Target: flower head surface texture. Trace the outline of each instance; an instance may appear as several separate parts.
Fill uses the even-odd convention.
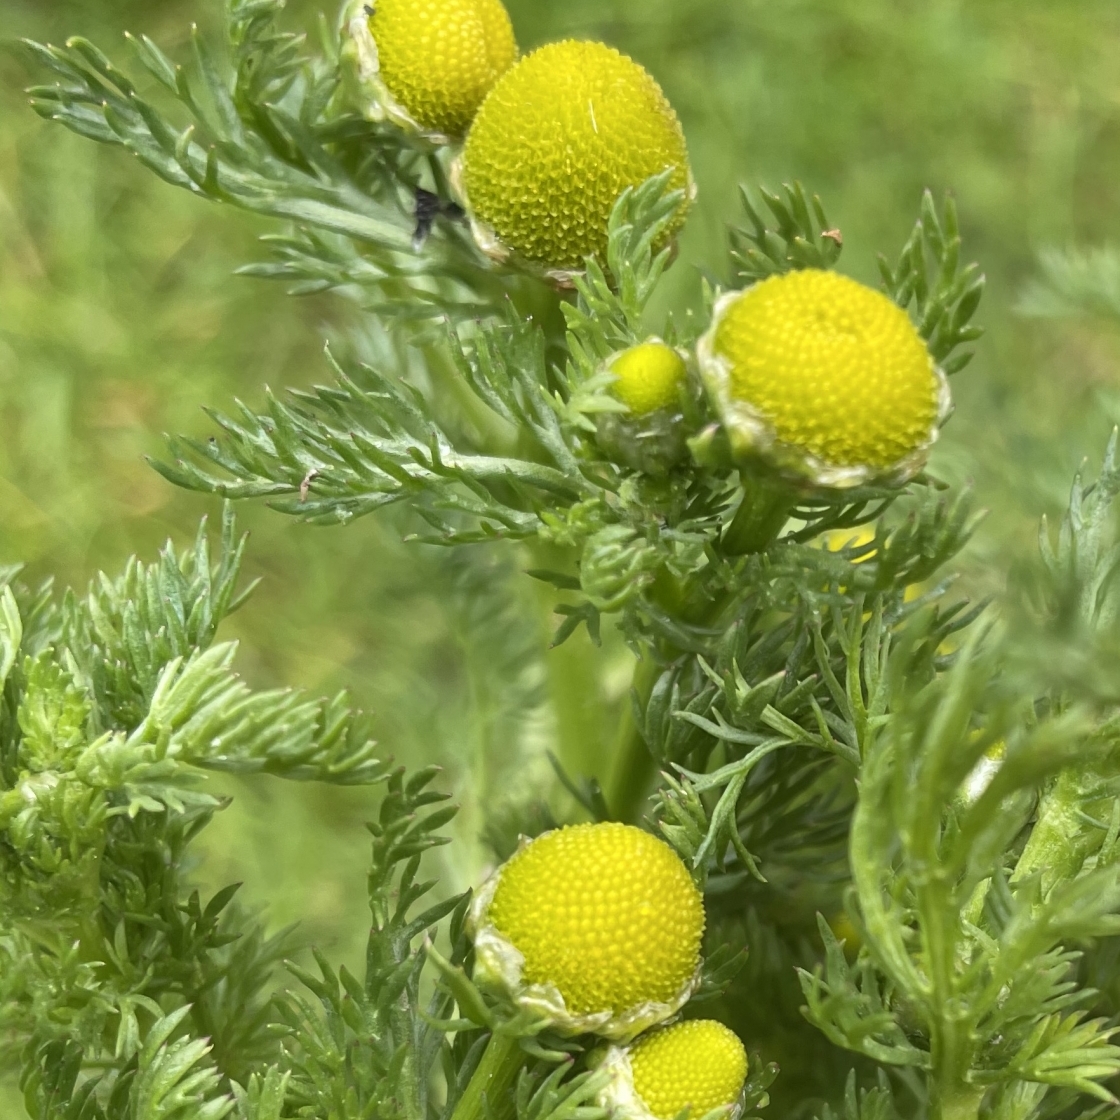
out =
[[[651,341],[636,345],[622,352],[610,364],[610,370],[617,379],[612,386],[613,394],[625,404],[634,416],[643,416],[661,409],[673,408],[678,404],[680,387],[687,374],[685,363],[676,350],[662,342]]]
[[[724,409],[744,406],[767,427],[780,449],[809,457],[828,468],[862,470],[867,476],[889,473],[896,465],[921,456],[936,435],[943,381],[925,344],[906,312],[885,295],[832,271],[807,269],[769,278],[724,300],[706,340],[702,364],[719,363]]]
[[[651,1115],[659,1120],[672,1120],[687,1107],[693,1120],[698,1120],[710,1111],[724,1106],[731,1108],[737,1103],[747,1075],[748,1061],[743,1045],[736,1034],[720,1023],[710,1020],[694,1020],[675,1024],[643,1035],[632,1047],[629,1054],[634,1092]]]
[[[489,910],[489,920],[524,958],[523,979],[528,984],[551,984],[559,991],[568,1010],[576,1015],[609,1011],[620,1013],[644,1003],[676,1004],[697,970],[705,918],[701,896],[683,863],[666,843],[633,826],[612,823],[571,826],[548,832],[527,844],[505,864]]]
[[[379,76],[386,88],[422,129],[453,136],[465,134],[478,108],[499,77],[512,65],[518,53],[509,17],[500,0],[373,0],[369,28],[377,48]]]
[[[484,102],[471,127],[463,154],[462,181],[472,215],[491,229],[500,243],[526,260],[550,270],[580,270],[586,256],[606,257],[608,219],[620,192],[670,168],[672,189],[687,189],[691,182],[684,136],[677,116],[654,79],[632,59],[601,43],[568,40],[549,44],[526,56],[503,75]],[[687,205],[683,204],[676,217],[674,229],[684,220]]]

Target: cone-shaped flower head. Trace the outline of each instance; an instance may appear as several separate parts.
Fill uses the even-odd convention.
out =
[[[692,190],[684,136],[678,118],[654,79],[632,59],[601,43],[568,40],[549,44],[524,57],[497,82],[476,116],[467,138],[458,177],[480,246],[499,259],[512,253],[560,278],[583,267],[586,256],[606,257],[608,217],[621,192],[671,168],[671,188]],[[671,233],[684,221],[688,203],[681,204]]]
[[[697,1120],[720,1108],[733,1120],[738,1114],[749,1062],[743,1046],[734,1032],[715,1020],[684,1021],[646,1034],[629,1047],[611,1047],[602,1064],[611,1077],[600,1096],[600,1105],[609,1109],[615,1120],[672,1120],[688,1107],[691,1120]]]
[[[717,302],[712,325],[697,350],[708,391],[724,422],[733,450],[743,459],[760,459],[784,473],[823,486],[844,488],[876,480],[901,482],[921,469],[948,408],[948,385],[906,312],[885,295],[835,272],[809,269],[769,278],[743,291],[727,294]]]
[[[436,139],[462,136],[497,79],[516,61],[517,49],[510,20],[501,0],[357,0],[349,6],[344,23],[344,49],[356,66],[359,87],[370,117],[392,121]]]
[[[666,843],[635,827],[615,823],[570,826],[549,832],[527,843],[487,882],[477,895],[470,914],[476,952],[475,980],[502,989],[520,1006],[535,1011],[557,1029],[571,1033],[591,1031],[615,1038],[628,1038],[674,1014],[689,998],[698,977],[700,944],[705,919],[701,896],[683,863]]]

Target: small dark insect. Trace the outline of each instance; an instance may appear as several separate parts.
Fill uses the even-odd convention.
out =
[[[415,210],[416,226],[412,241],[414,251],[419,251],[430,233],[437,218],[443,216],[453,221],[462,220],[466,216],[463,208],[455,202],[442,200],[438,195],[422,188],[417,188]]]
[[[364,11],[367,16],[371,18],[373,17],[375,13],[373,4],[366,4],[364,7]]]

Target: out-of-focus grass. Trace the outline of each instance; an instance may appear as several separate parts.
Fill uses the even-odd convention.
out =
[[[659,77],[684,120],[701,194],[665,299],[695,287],[694,264],[722,273],[724,226],[736,210],[736,184],[799,178],[822,195],[848,246],[843,266],[873,281],[875,249],[895,252],[908,232],[923,187],[956,193],[969,252],[981,260],[991,282],[981,319],[991,328],[976,363],[956,381],[958,409],[933,463],[949,479],[974,479],[981,502],[995,511],[971,555],[976,586],[997,584],[1012,552],[1030,548],[1037,512],[1057,506],[1081,455],[1097,453],[1120,410],[1118,338],[1101,326],[1024,323],[1010,310],[1040,244],[1098,240],[1120,227],[1120,69],[1120,11],[1112,0],[785,0],[567,0],[564,4],[511,0],[509,5],[524,46],[568,34],[604,38],[636,56]],[[165,430],[207,430],[198,405],[260,398],[260,385],[300,385],[324,376],[321,337],[345,323],[346,310],[331,300],[290,301],[276,288],[230,276],[235,266],[253,257],[261,222],[194,200],[155,180],[123,153],[107,151],[37,121],[17,90],[30,76],[6,59],[0,73],[0,561],[26,559],[32,575],[83,583],[97,567],[115,568],[130,551],[150,552],[168,533],[182,539],[210,504],[170,489],[141,462]],[[443,760],[460,788],[476,753],[501,754],[508,735],[501,665],[482,678],[467,671],[471,649],[494,649],[487,630],[507,624],[477,592],[480,568],[402,544],[392,517],[332,530],[305,529],[263,509],[241,510],[254,535],[248,568],[265,583],[228,632],[242,639],[244,669],[252,678],[326,690],[345,685],[375,713],[385,750],[410,763]],[[365,924],[361,887],[371,795],[254,783],[215,827],[201,874],[209,883],[245,878],[251,902],[269,902],[278,923],[302,917],[308,938],[353,959]],[[181,49],[191,20],[213,25],[218,0],[55,0],[50,4],[0,0],[3,33],[57,39],[81,31],[112,50],[125,26]],[[465,829],[474,830],[485,789],[473,789]],[[0,1116],[20,1114],[0,1096]],[[509,628],[532,616],[513,609]]]

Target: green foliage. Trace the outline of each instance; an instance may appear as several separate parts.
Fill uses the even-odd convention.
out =
[[[552,644],[624,641],[637,661],[612,750],[598,773],[562,748],[554,766],[576,805],[545,790],[488,815],[494,847],[580,814],[642,821],[645,808],[705,889],[712,933],[700,995],[764,1053],[754,1060],[744,1105],[762,1109],[782,1063],[818,1064],[810,1087],[785,1090],[804,1109],[819,1087],[824,1120],[892,1120],[901,1113],[882,1068],[898,1068],[918,1114],[956,1120],[1063,1115],[1085,1094],[1109,1105],[1120,1058],[1113,1027],[1077,969],[1107,971],[1120,908],[1115,696],[1109,673],[1062,670],[1052,662],[1070,646],[1107,650],[1115,613],[1115,445],[1095,486],[1078,483],[1055,547],[1047,535],[1025,608],[969,606],[945,574],[977,527],[967,498],[923,474],[904,487],[804,493],[737,471],[695,385],[680,400],[690,450],[639,469],[602,439],[602,420],[622,413],[604,366],[614,352],[654,334],[687,349],[705,326],[690,315],[666,315],[660,286],[673,253],[653,250],[679,200],[658,178],[622,194],[611,217],[607,260],[590,263],[570,299],[485,260],[458,219],[446,152],[430,152],[348,106],[329,27],[319,55],[281,28],[279,0],[229,0],[227,52],[193,39],[193,61],[179,68],[146,36],[131,40],[153,98],[85,39],[26,49],[57,81],[31,90],[35,110],[84,136],[126,149],[173,186],[286,223],[250,275],[283,279],[296,294],[340,291],[375,321],[331,345],[335,383],[212,414],[218,438],[177,437],[159,471],[175,485],[232,499],[266,497],[277,510],[317,524],[345,523],[395,504],[407,510],[419,543],[513,547],[562,618]],[[169,1117],[599,1120],[598,1077],[584,1041],[540,1037],[472,986],[466,898],[447,880],[423,878],[453,816],[428,769],[409,774],[374,759],[369,722],[346,703],[244,685],[216,628],[244,599],[235,589],[241,550],[228,515],[216,561],[205,540],[62,599],[0,579],[0,1031],[20,1048],[21,1085],[32,1116],[145,1120]],[[363,979],[316,952],[316,970],[274,967],[293,945],[235,906],[231,887],[204,899],[189,886],[188,846],[226,803],[202,785],[212,771],[383,787],[368,886],[372,920]],[[954,203],[938,212],[928,191],[897,266],[881,265],[884,290],[907,310],[947,374],[968,364],[984,277],[962,261]],[[730,236],[737,281],[837,263],[842,237],[800,185],[744,199],[749,227]],[[541,683],[511,666],[546,664],[520,622],[495,606],[486,650],[501,650],[521,717],[541,704]],[[461,580],[475,607],[498,599],[484,559]],[[877,1086],[862,1093],[838,1050],[851,1051]]]
[[[428,253],[440,257],[426,273],[439,276],[442,291],[432,294],[416,281],[410,253],[415,225],[415,190],[426,167],[447,191],[442,170],[359,116],[330,113],[339,93],[337,59],[307,56],[301,37],[281,31],[275,21],[284,3],[232,2],[228,11],[229,73],[196,31],[190,65],[176,66],[147,36],[128,37],[136,59],[166,96],[178,103],[188,123],[178,126],[91,42],[76,37],[60,48],[25,42],[37,63],[55,76],[55,83],[30,90],[34,110],[91,139],[123,147],[167,182],[206,198],[301,224],[303,236],[275,243],[278,262],[255,273],[299,280],[298,291],[358,284],[378,302],[405,302],[411,311],[426,305],[429,315],[473,314],[472,286],[487,283],[480,259],[460,230],[442,222],[429,240]]]
[[[1107,631],[1115,622],[1117,615],[1116,565],[1119,555],[1113,537],[1109,516],[1112,504],[1120,490],[1120,465],[1117,460],[1118,432],[1114,429],[1097,479],[1091,484],[1084,484],[1080,471],[1074,482],[1068,509],[1061,522],[1056,549],[1051,539],[1046,518],[1042,520],[1039,539],[1040,551],[1052,594],[1048,606],[1054,614],[1070,613],[1088,629]]]
[[[442,919],[452,914],[453,959],[458,962],[467,950],[461,930],[466,900],[454,898],[431,905],[418,915],[411,912],[435,884],[417,880],[424,851],[447,841],[438,831],[456,812],[443,804],[446,797],[427,789],[434,775],[429,771],[407,776],[398,770],[391,776],[377,822],[369,826],[374,838],[369,890],[373,923],[367,948],[364,984],[344,967],[336,972],[321,954],[316,953],[319,975],[290,966],[308,992],[287,992],[279,1010],[285,1026],[284,1059],[292,1078],[288,1092],[300,1115],[425,1117],[439,1115],[439,1107],[432,1102],[433,1076],[445,1049],[444,1035],[432,1022],[448,1015],[452,1004],[446,992],[438,990],[425,1010],[419,985],[425,957],[415,946]]]
[[[927,190],[922,199],[921,214],[900,256],[898,264],[893,270],[885,258],[880,257],[880,270],[886,291],[904,308],[912,306],[920,334],[926,339],[932,356],[948,375],[958,372],[971,362],[973,351],[952,352],[980,337],[983,331],[969,323],[980,304],[985,282],[977,264],[960,265],[961,242],[955,203],[950,197],[946,202],[944,221],[939,218],[931,193]]]
[[[534,321],[521,319],[508,305],[489,321],[464,330],[450,339],[460,399],[470,393],[488,418],[466,433],[442,425],[431,400],[371,367],[337,368],[337,384],[292,396],[291,404],[272,398],[267,414],[215,415],[224,439],[175,439],[176,462],[156,465],[172,483],[231,497],[271,497],[274,507],[315,522],[343,521],[404,500],[436,531],[418,539],[446,545],[499,539],[533,540],[575,553],[568,571],[541,573],[560,589],[582,591],[585,601],[561,607],[568,617],[556,636],[562,642],[581,621],[595,634],[601,613],[625,611],[625,629],[632,640],[661,639],[682,650],[696,648],[680,621],[733,598],[732,589],[751,585],[734,529],[736,512],[750,513],[755,500],[729,468],[648,477],[612,462],[597,443],[588,417],[611,408],[601,364],[612,352],[638,341],[646,307],[667,256],[650,251],[675,204],[657,179],[621,197],[611,217],[609,262],[617,293],[595,263],[576,283],[577,301],[564,307],[568,361],[564,367],[548,364],[549,337]],[[859,573],[883,579],[925,580],[960,547],[966,537],[964,506],[946,507],[930,501],[916,521],[883,541],[876,560]],[[838,496],[806,495],[791,512],[800,525],[785,540],[799,545],[827,530],[856,526],[884,511],[898,496],[897,491],[868,489]],[[821,551],[801,549],[801,562],[779,562],[778,568],[796,583],[804,566],[816,567]],[[511,446],[511,432],[520,432],[521,456]]]
[[[1019,307],[1022,314],[1042,318],[1057,318],[1081,315],[1095,315],[1114,319],[1120,315],[1120,257],[1109,247],[1085,251],[1048,249],[1039,256],[1040,274],[1026,289],[1021,296]]]
[[[856,1078],[853,1072],[846,1083],[842,1109],[834,1110],[827,1104],[821,1114],[821,1120],[867,1120],[894,1120],[898,1115],[889,1081],[881,1073],[876,1088],[857,1092]]]
[[[85,598],[30,591],[7,577],[2,595],[3,705],[0,709],[0,901],[0,1028],[22,1047],[22,1088],[31,1116],[145,1120],[236,1115],[251,1120],[321,1113],[350,1117],[439,1115],[428,1097],[448,1043],[431,1022],[451,1010],[447,993],[421,996],[422,938],[452,913],[453,961],[464,957],[463,899],[446,899],[414,912],[434,884],[418,879],[424,852],[447,841],[440,831],[456,813],[430,787],[433,770],[409,775],[377,762],[360,716],[347,708],[343,697],[313,703],[292,692],[252,691],[231,673],[232,646],[212,643],[218,623],[246,597],[235,590],[242,549],[227,511],[217,556],[212,559],[205,531],[181,556],[166,548],[155,566],[132,561],[115,581],[102,576]],[[322,977],[288,966],[309,992],[273,996],[278,963],[295,947],[290,931],[266,938],[258,918],[234,906],[235,884],[205,901],[184,882],[188,846],[226,803],[199,787],[206,769],[339,783],[382,783],[386,787],[373,833],[369,894],[372,917],[364,982],[318,958]]]
[[[832,268],[839,258],[843,244],[842,232],[829,224],[820,200],[815,194],[810,200],[800,183],[784,188],[784,197],[763,189],[760,194],[775,223],[772,228],[764,212],[746,190],[742,190],[742,204],[750,225],[750,229],[731,229],[732,261],[737,267],[736,275],[745,285],[798,268]]]
[[[921,617],[887,664],[888,687],[899,692],[892,719],[879,721],[864,748],[858,804],[851,831],[852,904],[861,943],[853,965],[823,920],[827,965],[801,977],[810,1017],[837,1043],[883,1063],[929,1070],[934,1102],[944,1114],[987,1097],[994,1115],[1033,1115],[1048,1085],[1113,1099],[1099,1083],[1116,1075],[1120,1059],[1109,1021],[1086,1017],[1093,995],[1070,981],[1071,946],[1114,933],[1118,900],[1114,811],[1116,734],[1113,716],[1099,711],[1091,693],[1078,697],[1068,690],[1061,704],[1032,703],[1014,674],[1006,673],[1010,653],[999,630],[980,629],[961,650],[949,672],[914,689],[914,661],[929,621]],[[1078,555],[1100,582],[1099,549],[1112,538],[1112,444],[1101,479],[1088,500],[1078,485],[1064,524],[1061,557],[1067,565]],[[1051,553],[1049,571],[1057,588],[1066,573]]]

